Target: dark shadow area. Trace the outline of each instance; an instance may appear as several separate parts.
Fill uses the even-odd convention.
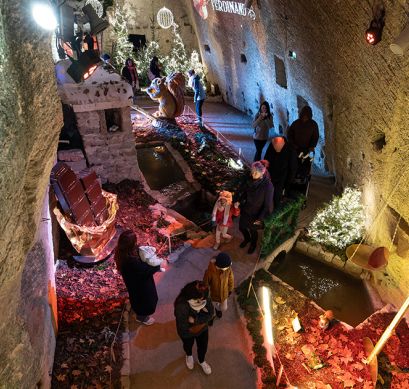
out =
[[[213,205],[214,201],[207,196],[205,191],[202,190],[194,193],[188,197],[180,200],[171,208],[199,226],[206,231],[211,231],[212,225],[210,222]]]
[[[154,147],[150,147],[142,149],[138,149],[137,156],[139,167],[143,174],[149,186],[153,190],[160,190],[176,182],[185,181],[185,177],[181,169],[171,154],[165,146],[158,146]]]
[[[362,322],[374,312],[371,303],[369,296],[362,281],[354,278],[338,270],[298,253],[292,251],[285,255],[280,253],[277,259],[277,264],[273,263],[270,267],[269,271],[314,301],[323,308],[332,310],[336,318],[349,324],[355,326]]]

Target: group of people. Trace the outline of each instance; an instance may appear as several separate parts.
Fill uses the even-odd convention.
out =
[[[197,346],[198,361],[205,374],[211,374],[211,367],[205,360],[208,344],[208,328],[213,325],[215,317],[222,318],[223,311],[227,310],[227,301],[234,288],[234,275],[231,267],[232,261],[229,255],[221,252],[214,258],[210,262],[202,280],[197,280],[190,282],[184,286],[174,301],[174,312],[177,332],[182,342],[186,365],[191,371],[194,367],[194,362],[192,350],[195,342]],[[160,266],[152,266],[142,260],[138,252],[137,238],[133,231],[127,230],[120,235],[115,255],[116,266],[121,274],[128,291],[131,306],[136,315],[137,321],[145,325],[152,325],[155,321],[151,315],[155,312],[158,300],[158,296],[153,275],[160,270]]]
[[[314,151],[319,139],[319,132],[317,123],[312,118],[312,109],[308,106],[304,106],[300,111],[299,118],[292,123],[287,132],[287,137],[281,135],[272,137],[264,156],[264,160],[268,162],[268,170],[271,181],[274,187],[274,205],[277,207],[281,202],[283,194],[288,190],[295,177],[300,162],[307,157],[309,153]],[[252,124],[254,131],[253,138],[256,150],[254,161],[261,160],[263,149],[269,139],[269,133],[273,126],[273,119],[269,104],[266,101],[261,104]]]
[[[194,100],[197,117],[196,122],[199,126],[203,127],[202,108],[203,104],[206,98],[206,94],[205,89],[200,79],[200,77],[192,68],[187,72],[188,80],[188,86],[192,88],[194,93]],[[132,58],[127,58],[121,72],[123,76],[133,88],[134,100],[136,92],[140,89],[137,69],[135,63]],[[147,73],[148,78],[151,82],[154,78],[159,78],[163,76],[163,72],[162,67],[157,56],[154,56],[151,61]]]
[[[78,60],[83,50],[86,51],[91,50],[95,50],[95,42],[94,37],[91,32],[87,32],[83,33],[83,31],[79,31],[76,35],[72,37],[71,42],[71,46],[73,51],[76,55]]]

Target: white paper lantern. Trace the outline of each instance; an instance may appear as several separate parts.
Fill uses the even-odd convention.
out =
[[[99,17],[101,18],[103,15],[103,5],[99,2],[101,1],[95,0],[87,0],[85,3],[85,5],[91,4],[91,5],[94,9]]]
[[[157,17],[157,21],[160,27],[164,29],[168,29],[169,28],[174,24],[174,20],[173,15],[171,11],[165,7],[162,7],[158,12]]]

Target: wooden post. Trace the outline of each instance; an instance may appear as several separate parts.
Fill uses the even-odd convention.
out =
[[[381,337],[376,344],[374,348],[368,357],[362,361],[366,364],[370,364],[373,359],[379,354],[385,344],[392,334],[392,333],[398,325],[403,316],[409,307],[409,296],[403,304],[388,327],[385,330]]]

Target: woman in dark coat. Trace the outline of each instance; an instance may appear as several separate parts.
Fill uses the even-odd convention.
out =
[[[156,272],[160,270],[160,266],[151,266],[141,260],[139,256],[136,236],[133,231],[127,230],[120,235],[115,255],[115,260],[117,267],[121,274],[128,291],[130,301],[132,308],[136,314],[137,320],[145,325],[149,325],[153,324],[155,320],[150,315],[154,314],[158,301],[158,297],[153,276]]]
[[[196,341],[197,346],[198,360],[205,374],[211,374],[211,367],[205,360],[208,344],[208,326],[214,317],[214,309],[210,297],[208,287],[201,281],[196,280],[184,286],[174,303],[174,313],[176,321],[177,332],[182,341],[184,350],[186,354],[186,364],[189,370],[194,369],[194,362],[192,354],[193,343]]]
[[[125,65],[122,70],[122,75],[128,82],[132,87],[134,98],[135,101],[135,97],[136,93],[139,89],[139,80],[135,63],[134,62],[131,58],[129,58],[125,61]]]
[[[159,60],[157,56],[154,56],[151,61],[150,63],[150,67],[149,68],[154,78],[160,78],[161,76],[161,67],[159,63]]]
[[[295,177],[297,169],[297,156],[295,151],[291,145],[289,145],[285,137],[280,136],[276,137],[273,137],[266,151],[264,159],[268,161],[269,163],[268,171],[274,188],[274,207],[276,208],[280,205],[282,198],[284,189],[288,190],[289,187]]]
[[[251,179],[244,191],[240,194],[241,212],[239,227],[244,239],[240,246],[242,249],[250,242],[248,254],[254,253],[257,244],[258,234],[257,228],[261,225],[263,220],[273,212],[273,199],[274,189],[267,170],[268,161],[261,160],[253,163],[251,169]]]

